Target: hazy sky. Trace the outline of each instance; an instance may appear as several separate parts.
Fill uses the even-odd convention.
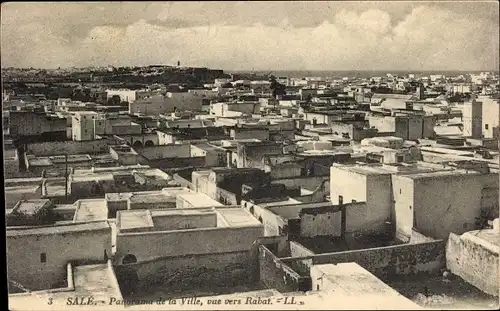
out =
[[[2,66],[57,68],[74,66],[107,65],[124,66],[158,64],[174,64],[179,60],[185,66],[201,66],[231,70],[441,70],[491,70],[499,67],[499,3],[495,1],[440,2],[392,1],[374,2],[319,2],[305,1],[283,2],[201,2],[57,3],[1,3],[1,48]]]

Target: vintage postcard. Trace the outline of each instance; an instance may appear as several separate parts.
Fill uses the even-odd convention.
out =
[[[336,310],[499,309],[499,183],[500,93],[499,70],[499,2],[493,1],[216,1],[58,2],[5,2],[1,6],[2,111],[8,305],[10,310]]]

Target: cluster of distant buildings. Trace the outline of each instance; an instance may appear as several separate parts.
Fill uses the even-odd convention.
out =
[[[162,290],[162,297],[182,298],[182,292],[195,292],[197,296],[241,297],[250,295],[280,298],[291,293],[312,304],[336,298],[358,297],[350,302],[362,309],[364,301],[383,308],[420,308],[411,295],[402,295],[393,280],[405,277],[409,283],[438,278],[459,278],[486,297],[499,297],[498,243],[500,111],[498,72],[453,77],[408,75],[361,78],[302,78],[275,77],[273,81],[218,78],[212,83],[196,87],[152,85],[137,90],[105,87],[106,99],[119,99],[120,105],[107,105],[61,98],[52,101],[30,95],[4,93],[3,110],[9,301],[15,307],[49,295],[64,305],[67,298],[90,292],[99,299],[146,299]],[[457,93],[463,96],[461,101],[451,100]],[[280,85],[284,91],[276,95],[275,86]]]

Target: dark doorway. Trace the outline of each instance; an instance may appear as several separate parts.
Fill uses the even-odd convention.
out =
[[[92,186],[91,191],[91,195],[94,196],[104,196],[105,193],[104,190],[101,185],[97,182],[95,182]]]
[[[149,140],[148,139],[145,143],[145,147],[150,147],[154,146],[154,145],[153,141]]]
[[[137,261],[137,259],[135,255],[131,254],[127,254],[122,260],[122,264],[129,264],[136,263]]]
[[[136,141],[133,143],[133,147],[136,148],[141,148],[143,147],[142,142],[138,141]]]

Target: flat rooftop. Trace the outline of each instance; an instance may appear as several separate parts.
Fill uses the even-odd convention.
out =
[[[66,192],[65,182],[63,181],[58,180],[54,181],[48,180],[45,185],[46,187],[46,195],[49,196],[65,196]],[[68,193],[69,195],[69,190]]]
[[[276,206],[272,206],[267,209],[272,212],[286,219],[295,219],[299,217],[299,212],[304,209],[319,208],[329,207],[333,207],[333,204],[330,202],[320,202],[318,203],[306,203],[294,205]]]
[[[215,211],[212,207],[207,209],[172,209],[154,210],[150,210],[152,217],[158,217],[174,215],[203,215],[209,213],[215,213]]]
[[[132,193],[128,200],[132,204],[152,204],[166,202],[176,202],[176,198],[173,196],[166,195],[165,193],[161,191],[156,191],[158,192],[147,193],[135,194],[137,193]]]
[[[162,191],[165,195],[172,196],[176,196],[179,194],[184,193],[188,193],[193,192],[193,191],[186,187],[171,187],[167,188],[163,188]]]
[[[7,186],[4,187],[6,195],[16,193],[33,193],[37,191],[41,186],[41,182],[40,184],[23,184]]]
[[[67,289],[62,291],[39,291],[28,293],[9,295],[9,307],[13,310],[46,310],[52,310],[55,308],[61,310],[67,309],[67,304],[68,298],[83,297],[93,296],[96,301],[104,301],[100,308],[107,309],[105,306],[112,297],[122,300],[122,296],[113,270],[106,264],[99,264],[95,265],[86,265],[73,267],[74,290]],[[52,297],[52,306],[45,303]]]
[[[154,229],[154,224],[150,210],[127,210],[125,211],[119,211],[117,215],[117,222],[119,230],[131,230],[143,228],[147,228]]]
[[[196,207],[211,207],[224,206],[221,203],[211,198],[207,195],[203,193],[189,192],[191,193],[182,193],[177,195],[177,197],[189,203],[191,206]]]
[[[14,207],[13,211],[32,215],[36,213],[40,210],[46,206],[50,204],[50,200],[46,199],[31,199],[29,200],[21,201]]]
[[[403,309],[407,308],[410,309],[420,308],[413,302],[393,289],[368,271],[355,263],[341,263],[339,264],[333,264],[315,265],[310,269],[315,269],[320,273],[322,277],[328,280],[333,288],[330,288],[332,292],[342,296],[359,297],[363,300],[369,300],[371,298],[380,299],[379,303],[385,301],[384,305],[387,307],[392,306],[392,308]],[[356,304],[354,301],[350,300],[345,303]],[[327,289],[325,292],[329,292]]]
[[[111,229],[107,221],[102,221],[98,222],[78,223],[52,226],[36,227],[32,227],[24,229],[17,228],[13,227],[8,227],[6,231],[7,237],[11,237],[27,235],[52,235],[72,233],[78,233],[90,231],[104,230]]]
[[[451,177],[455,176],[474,175],[479,175],[482,173],[472,170],[456,169],[454,170],[444,170],[429,172],[424,172],[409,174],[405,174],[405,178],[406,177],[413,179],[431,179],[441,177]]]
[[[74,219],[75,222],[85,221],[89,221],[106,220],[108,215],[108,210],[106,204],[106,199],[85,199],[83,200],[79,200],[75,203],[76,209]]]
[[[225,221],[229,227],[244,227],[251,226],[262,225],[258,220],[245,209],[238,207],[235,208],[222,208],[216,209],[219,214]],[[221,226],[218,224],[219,228]]]
[[[158,169],[147,166],[137,167],[139,166],[126,166],[124,167],[108,167],[104,168],[82,169],[75,169],[71,176],[72,180],[77,181],[107,180],[114,179],[114,175],[131,175],[135,173],[142,174],[146,176],[154,176],[160,178],[166,179],[170,179],[172,177],[164,172]]]
[[[45,167],[43,166],[61,165],[66,163],[66,160],[64,156],[34,156],[30,155],[28,159],[29,166],[40,166]],[[80,155],[77,154],[73,155],[68,155],[67,160],[68,164],[80,163],[84,163],[86,162],[91,163],[92,159],[90,156],[91,155],[83,154]]]
[[[30,158],[32,159],[28,159],[29,166],[52,166],[53,164],[53,162],[48,158]]]
[[[498,297],[494,297],[486,294],[461,278],[452,274],[448,278],[444,279],[441,275],[433,276],[427,276],[419,275],[410,277],[398,278],[387,280],[387,284],[417,304],[428,310],[432,309],[437,310],[498,310],[499,306],[499,301]]]
[[[275,206],[290,205],[303,204],[300,201],[290,198],[287,199],[278,201],[267,202],[259,203],[258,205],[261,207],[270,207]]]
[[[378,175],[397,174],[404,175],[413,176],[421,174],[436,174],[436,176],[443,175],[452,174],[451,172],[465,172],[465,171],[456,169],[451,167],[443,167],[442,165],[438,165],[430,163],[420,162],[411,164],[393,165],[385,164],[357,165],[333,165],[333,167],[349,171],[355,173],[365,175]]]
[[[77,154],[73,155],[68,155],[67,159],[68,163],[74,163],[91,161],[93,159],[87,154]],[[53,163],[58,164],[64,164],[65,162],[65,157],[63,156],[50,156],[49,158]]]

